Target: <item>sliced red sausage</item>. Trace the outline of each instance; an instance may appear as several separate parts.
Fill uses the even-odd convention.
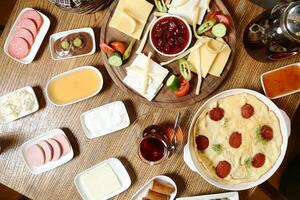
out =
[[[273,131],[271,127],[267,125],[263,125],[265,126],[262,126],[260,133],[262,138],[269,141],[270,140],[273,138]]]
[[[17,26],[17,30],[18,29],[24,28],[27,29],[31,32],[34,37],[36,37],[37,33],[37,26],[33,20],[29,19],[22,19],[18,22]]]
[[[8,53],[13,57],[17,59],[21,59],[26,57],[29,53],[29,45],[25,39],[21,38],[14,38],[9,42],[8,49]]]
[[[53,150],[53,157],[51,161],[55,161],[59,159],[62,155],[62,148],[60,144],[54,139],[48,139],[47,142],[52,146]]]
[[[235,148],[239,148],[242,142],[242,134],[238,132],[234,132],[230,135],[229,139],[229,143],[231,147]]]
[[[62,148],[62,155],[65,155],[70,152],[71,148],[71,146],[68,139],[63,134],[59,134],[55,136],[52,138],[59,142]]]
[[[210,119],[214,121],[218,121],[222,119],[224,116],[224,111],[223,109],[219,107],[217,107],[213,108],[213,109],[209,111],[209,115]]]
[[[43,22],[43,20],[41,16],[36,10],[30,9],[31,10],[27,10],[22,14],[21,19],[29,19],[33,20],[36,24],[38,29],[40,28]]]
[[[47,141],[43,140],[39,142],[38,145],[41,146],[45,153],[45,163],[50,162],[52,160],[53,156],[53,149],[52,147]]]
[[[209,141],[207,137],[203,135],[200,135],[196,137],[196,141],[197,149],[201,151],[204,151],[209,145]]]
[[[37,144],[31,146],[26,150],[24,155],[25,159],[29,165],[34,166],[41,166],[45,164],[45,153],[42,148],[42,147]]]
[[[263,166],[265,162],[265,155],[262,153],[258,153],[253,157],[252,162],[252,166],[256,168],[259,168]]]
[[[216,167],[215,169],[216,171],[217,176],[221,178],[224,178],[229,175],[229,174],[231,170],[231,164],[228,162],[224,160],[225,161],[220,161]]]
[[[249,118],[254,114],[254,110],[253,106],[249,104],[244,104],[246,105],[242,106],[241,111],[241,115],[244,116],[242,117],[247,119]]]
[[[17,30],[13,35],[13,37],[22,38],[26,40],[30,46],[31,47],[34,42],[34,37],[30,31],[24,28],[21,28]]]

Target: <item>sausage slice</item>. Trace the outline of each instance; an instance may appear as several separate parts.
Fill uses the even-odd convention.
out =
[[[273,137],[273,130],[270,126],[266,125],[265,125],[261,127],[260,133],[263,139],[268,140],[268,141],[272,139]]]
[[[204,151],[209,145],[209,141],[207,137],[203,135],[200,135],[196,137],[196,141],[197,149],[201,151]]]
[[[217,176],[221,178],[224,178],[229,175],[229,174],[231,170],[231,164],[228,162],[224,160],[225,161],[220,161],[216,167],[215,169],[216,171]]]
[[[222,119],[224,116],[224,111],[223,109],[219,107],[217,107],[213,108],[213,109],[209,111],[209,115],[210,119],[214,121],[218,121]]]
[[[263,166],[265,162],[265,155],[262,153],[258,153],[253,157],[252,162],[252,166],[256,168],[259,168]]]
[[[243,107],[242,105],[241,112],[242,117],[247,119],[251,117],[254,113],[254,109],[252,105],[248,104],[245,104]]]
[[[229,143],[231,147],[235,148],[239,148],[242,142],[242,134],[238,132],[234,132],[230,135],[229,139]]]

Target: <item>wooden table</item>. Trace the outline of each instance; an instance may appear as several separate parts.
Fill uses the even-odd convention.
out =
[[[28,1],[18,0],[2,35],[0,41],[2,49],[4,42],[13,23],[20,11],[26,7],[37,8],[51,18],[51,26],[33,63],[26,65],[19,64],[5,55],[3,51],[0,52],[0,96],[27,85],[34,86],[42,109],[32,115],[4,125],[0,126],[0,142],[2,149],[0,156],[0,182],[33,199],[81,199],[73,183],[74,177],[80,172],[108,158],[113,157],[119,158],[126,167],[132,179],[132,186],[114,199],[129,199],[147,180],[156,175],[165,174],[174,179],[178,186],[178,196],[187,196],[218,192],[223,191],[205,182],[199,175],[190,170],[183,161],[181,152],[174,156],[169,160],[157,166],[149,166],[141,162],[137,156],[136,147],[137,133],[131,132],[130,127],[117,133],[91,140],[87,139],[82,130],[79,119],[81,113],[97,106],[116,100],[124,101],[133,121],[144,113],[153,112],[162,112],[174,115],[180,110],[184,115],[182,125],[186,128],[190,124],[192,117],[205,100],[189,107],[176,109],[167,109],[151,107],[142,104],[134,100],[115,86],[102,65],[99,49],[95,55],[62,61],[53,61],[50,56],[48,42],[49,36],[53,33],[81,27],[93,27],[98,41],[101,27],[101,20],[106,11],[88,15],[80,15],[63,12],[45,0],[34,0]],[[223,0],[234,18],[238,34],[236,54],[232,69],[226,81],[214,94],[230,88],[248,88],[263,92],[260,83],[260,75],[264,72],[281,66],[299,61],[299,55],[285,61],[268,64],[257,62],[248,56],[242,44],[242,33],[248,22],[263,10],[248,1],[230,0]],[[62,72],[84,65],[94,65],[103,73],[105,84],[103,91],[94,98],[66,107],[56,107],[45,100],[45,94],[44,89],[48,80],[53,76]],[[32,175],[26,167],[20,156],[20,145],[29,139],[54,128],[63,128],[68,135],[75,151],[75,157],[68,163],[55,169],[40,175]],[[277,99],[275,103],[292,117],[299,103],[300,93]]]

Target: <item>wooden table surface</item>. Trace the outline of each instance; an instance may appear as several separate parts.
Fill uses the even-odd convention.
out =
[[[165,112],[174,117],[179,110],[183,113],[183,119],[181,124],[185,129],[190,124],[192,117],[205,100],[187,108],[169,109],[150,107],[136,101],[116,87],[103,67],[99,50],[94,55],[90,56],[62,61],[52,61],[49,50],[49,36],[53,33],[81,27],[93,27],[98,41],[99,41],[100,29],[105,11],[87,15],[80,15],[63,12],[45,0],[34,0],[28,1],[18,0],[2,35],[0,41],[1,48],[3,48],[5,40],[14,21],[21,10],[26,7],[36,8],[48,16],[51,20],[50,28],[33,63],[27,65],[23,65],[12,60],[1,50],[0,55],[0,95],[28,85],[35,87],[41,108],[38,112],[16,121],[0,126],[0,144],[2,148],[0,155],[0,182],[32,199],[81,199],[73,182],[75,176],[82,171],[110,157],[115,157],[120,159],[128,171],[132,180],[132,186],[114,199],[128,199],[145,183],[155,175],[164,174],[174,179],[178,186],[178,196],[186,196],[220,192],[221,190],[209,184],[197,174],[191,171],[184,162],[182,156],[182,151],[161,164],[156,166],[149,166],[141,162],[136,152],[137,134],[129,128],[107,136],[89,140],[84,134],[80,124],[79,117],[82,112],[112,101],[121,100],[125,102],[132,122],[141,115],[151,112],[161,112],[161,119],[166,118]],[[234,18],[237,31],[237,39],[236,54],[231,71],[224,83],[214,94],[230,88],[247,88],[263,92],[260,83],[260,75],[264,72],[288,64],[297,62],[299,56],[280,62],[266,64],[257,62],[248,56],[242,44],[242,34],[245,27],[262,9],[248,1],[230,0],[224,0],[224,3],[228,8]],[[103,74],[105,83],[104,89],[95,97],[76,104],[64,107],[56,107],[48,102],[45,98],[45,93],[44,89],[48,80],[53,76],[65,71],[84,65],[96,66]],[[20,156],[20,146],[26,141],[44,132],[55,128],[63,128],[70,139],[75,152],[75,157],[68,163],[55,169],[40,175],[32,175],[26,167]],[[277,99],[275,102],[279,107],[286,111],[288,115],[292,117],[299,103],[300,93]]]

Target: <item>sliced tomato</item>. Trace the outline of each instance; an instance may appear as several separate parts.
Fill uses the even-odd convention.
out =
[[[215,16],[218,22],[221,23],[225,24],[227,27],[230,27],[230,21],[228,17],[228,16],[220,14],[218,14]]]
[[[110,45],[113,49],[117,51],[123,55],[124,54],[126,50],[126,46],[125,43],[117,41],[113,41],[115,42],[111,42]]]
[[[174,94],[179,97],[185,96],[189,93],[190,89],[190,82],[186,80],[181,76],[179,78],[180,82],[180,86],[178,90],[178,92],[177,90]]]
[[[213,19],[217,20],[216,15],[220,15],[223,13],[220,11],[212,11],[208,13],[206,19],[207,21]]]
[[[108,45],[104,43],[101,43],[100,46],[101,50],[105,53],[109,55],[115,51],[115,50]]]

